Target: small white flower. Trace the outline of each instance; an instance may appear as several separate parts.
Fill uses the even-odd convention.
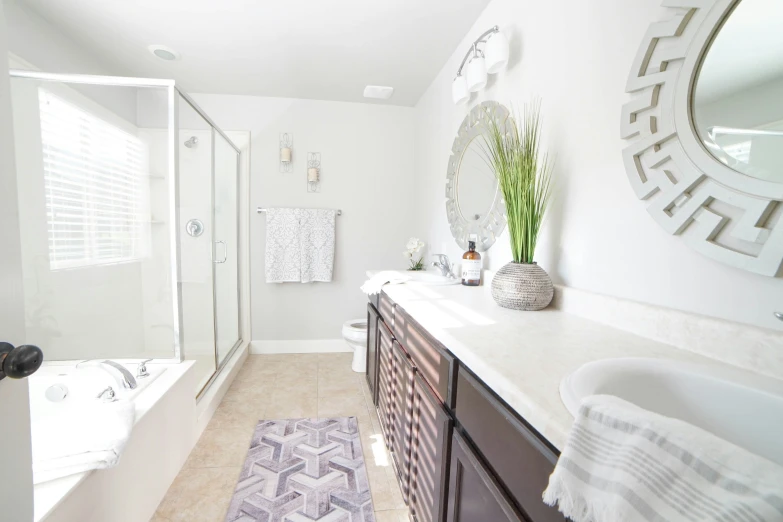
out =
[[[403,252],[403,256],[408,259],[411,259],[412,257],[412,252],[406,250],[406,251]]]
[[[410,238],[406,245],[406,248],[411,251],[416,251],[417,248],[420,242],[418,238],[413,237],[411,238]]]

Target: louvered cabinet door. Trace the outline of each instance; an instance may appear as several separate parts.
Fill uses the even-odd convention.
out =
[[[366,379],[372,399],[373,404],[377,406],[378,357],[379,325],[381,320],[377,310],[372,304],[368,303],[367,308],[367,331],[366,364]]]
[[[394,360],[392,356],[393,344],[393,339],[391,333],[382,321],[378,321],[378,364],[377,395],[377,403],[376,407],[385,444],[389,447],[391,434],[391,425],[390,425],[392,401],[392,392],[394,376]]]
[[[394,383],[392,389],[392,404],[390,420],[391,428],[391,438],[390,445],[392,460],[400,482],[403,499],[407,504],[409,500],[409,462],[411,438],[410,426],[413,387],[415,371],[410,359],[399,343],[394,340],[392,354],[394,369]]]
[[[410,500],[411,513],[416,522],[443,522],[445,515],[446,498],[445,493],[448,479],[449,447],[453,425],[453,421],[423,378],[418,373],[415,378],[412,399],[410,422],[411,443],[409,468]]]

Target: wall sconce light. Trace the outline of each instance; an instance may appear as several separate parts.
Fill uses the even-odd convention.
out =
[[[307,157],[307,192],[320,192],[321,154],[317,152],[308,152]]]
[[[289,133],[280,133],[279,138],[280,161],[279,172],[288,173],[292,172],[293,163],[292,150],[293,136]]]
[[[498,26],[495,26],[485,32],[473,43],[463,59],[452,84],[452,100],[457,105],[467,102],[471,92],[478,92],[486,86],[487,80],[487,74],[494,74],[505,68],[508,62],[509,52],[509,46],[508,41],[504,34],[500,32]],[[478,47],[483,44],[483,50]]]

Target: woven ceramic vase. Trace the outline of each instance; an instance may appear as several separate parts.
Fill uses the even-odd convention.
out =
[[[491,292],[494,299],[500,306],[518,310],[532,311],[544,309],[552,300],[554,291],[552,282],[547,272],[535,263],[518,263],[510,262],[497,271],[491,283]]]

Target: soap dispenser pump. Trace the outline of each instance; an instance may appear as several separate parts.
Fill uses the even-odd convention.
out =
[[[475,249],[475,241],[468,241],[469,248],[468,251],[463,254],[462,261],[462,285],[467,286],[479,286],[481,281],[481,271],[482,265],[481,256]]]

